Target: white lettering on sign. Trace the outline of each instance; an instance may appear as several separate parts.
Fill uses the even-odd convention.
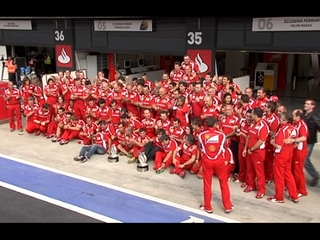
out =
[[[320,17],[277,17],[275,18],[253,18],[252,25],[252,31],[316,31],[320,30]]]
[[[55,34],[55,40],[58,41],[64,41],[65,39],[65,37],[62,29],[61,31],[56,30],[54,34]]]
[[[27,20],[28,21],[11,20],[10,21],[4,20],[0,20],[0,29],[21,30],[32,30],[32,25],[31,21]]]
[[[188,40],[187,38],[187,43],[190,45],[195,45],[193,44],[200,45],[202,44],[202,32],[188,32],[187,34]]]
[[[97,20],[95,21],[94,22],[94,30],[97,31],[145,31],[149,32],[152,31],[152,20],[125,20],[121,21],[117,20]]]

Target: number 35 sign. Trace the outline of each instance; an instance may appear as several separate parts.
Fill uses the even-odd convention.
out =
[[[201,45],[202,43],[202,32],[198,31],[192,32],[191,31],[187,33],[187,41],[188,45]]]

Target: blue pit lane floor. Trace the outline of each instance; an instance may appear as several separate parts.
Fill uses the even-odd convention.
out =
[[[219,223],[238,222],[230,219],[212,214],[208,214],[199,210],[176,204],[128,190],[87,179],[74,175],[66,173],[35,164],[30,163],[23,160],[6,156],[0,154],[0,185],[25,194],[66,208],[103,221],[109,223],[214,223]]]

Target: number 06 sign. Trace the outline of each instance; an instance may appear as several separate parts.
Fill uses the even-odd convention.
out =
[[[319,31],[320,29],[320,17],[278,17],[276,18],[253,18],[252,25],[252,30],[253,32],[262,31]]]

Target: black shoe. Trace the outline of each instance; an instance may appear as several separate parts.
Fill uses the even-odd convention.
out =
[[[89,159],[86,155],[81,161],[83,163],[89,160],[90,158]]]
[[[315,178],[311,180],[310,185],[312,187],[316,186],[318,184],[319,178]]]
[[[86,157],[82,156],[77,156],[79,157],[74,157],[74,160],[77,161],[84,161],[82,160]]]

